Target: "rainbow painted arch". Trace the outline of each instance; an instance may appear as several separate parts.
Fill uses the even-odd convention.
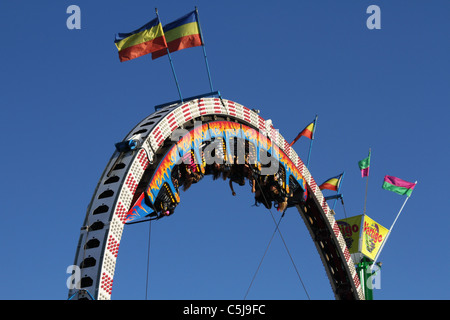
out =
[[[233,165],[246,165],[252,172],[248,179],[254,178],[256,183],[264,174],[277,177],[278,184],[290,207],[304,199],[307,190],[303,176],[288,156],[268,138],[257,130],[243,124],[229,121],[214,121],[199,125],[179,136],[174,137],[175,141],[158,165],[151,178],[146,189],[139,197],[129,211],[126,218],[127,223],[134,223],[153,216],[159,218],[172,214],[175,207],[180,201],[180,181],[179,166],[186,166],[189,172],[198,176],[197,182],[206,174],[210,173],[210,166],[218,165],[228,171]],[[242,146],[242,152],[240,152],[239,146]],[[214,158],[210,155],[214,153]]]

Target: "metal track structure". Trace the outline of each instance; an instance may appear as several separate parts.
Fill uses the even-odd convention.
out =
[[[87,210],[85,218],[80,234],[74,264],[80,267],[81,277],[77,288],[69,289],[68,297],[75,300],[88,299],[111,300],[113,281],[118,252],[124,229],[126,216],[138,192],[142,192],[145,187],[142,183],[146,169],[156,165],[162,160],[170,142],[171,133],[176,129],[191,125],[196,120],[204,122],[219,120],[237,122],[252,127],[276,144],[295,165],[305,179],[308,195],[306,201],[296,206],[309,232],[318,252],[337,300],[364,300],[364,295],[355,266],[335,218],[322,193],[306,166],[289,144],[274,127],[257,113],[235,102],[219,98],[200,98],[163,107],[143,120],[125,137],[124,141],[140,135],[142,142],[138,149],[126,153],[114,152],[99,181]]]

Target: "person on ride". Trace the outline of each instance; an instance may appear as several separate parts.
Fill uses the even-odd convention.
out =
[[[255,191],[255,205],[262,203],[267,209],[271,209],[272,205],[272,203],[269,197],[270,190],[269,181],[269,176],[259,176],[255,181],[258,185]]]
[[[213,179],[213,180],[217,180],[222,174],[224,169],[223,164],[215,163],[214,162],[211,166],[212,173]]]
[[[256,192],[256,183],[252,168],[251,167],[249,161],[249,154],[248,156],[247,154],[246,159],[244,166],[244,176],[249,180],[251,187],[251,192],[254,193]]]
[[[190,187],[192,185],[193,181],[192,173],[190,168],[183,164],[182,166],[184,167],[183,191],[187,191]]]
[[[233,183],[234,182],[240,185],[240,186],[244,186],[245,185],[244,166],[245,165],[239,164],[235,164],[231,166],[230,174],[230,178],[229,185],[232,192],[232,195],[235,196],[236,194],[233,188],[232,182]]]

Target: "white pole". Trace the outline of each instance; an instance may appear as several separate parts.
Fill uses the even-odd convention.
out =
[[[378,258],[391,232],[396,222],[404,207],[410,196],[407,196],[407,197],[404,202],[393,223],[386,236],[377,254],[374,259],[374,264],[372,264],[371,269],[373,269],[373,267],[377,261]],[[415,181],[415,184],[417,184],[417,181]]]

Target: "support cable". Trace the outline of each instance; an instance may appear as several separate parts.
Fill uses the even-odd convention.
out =
[[[295,270],[303,288],[308,298],[309,301],[310,299],[310,297],[298,270],[290,252],[280,230],[277,224],[276,230],[278,230],[279,234],[284,245],[289,256],[293,266]],[[272,212],[270,212],[273,220],[276,224],[275,218],[273,216]],[[284,215],[284,211],[283,214],[280,220],[281,222],[281,219]]]
[[[267,247],[255,273],[246,294],[244,298],[244,300],[245,300],[252,285],[258,271],[266,254],[275,234],[278,231],[292,263],[299,279],[306,294],[310,301],[310,297],[302,279],[288,248],[279,228],[279,223],[280,225],[281,220],[284,216],[286,209],[285,209],[277,223],[271,210],[269,209],[268,209],[274,222],[276,225],[276,227],[274,231]],[[259,183],[258,179],[254,179],[258,184],[260,191],[263,196],[266,203],[268,203],[263,191]]]
[[[147,300],[148,287],[149,273],[149,264],[150,252],[151,234],[151,221],[152,219],[149,220],[149,234],[148,241],[147,260],[146,281],[145,300]],[[155,213],[157,212],[155,207],[153,203],[151,203],[151,207],[154,211]],[[144,192],[146,192],[145,190]]]
[[[149,265],[150,249],[151,231],[151,221],[149,221],[149,230],[148,243],[147,258],[147,262],[146,279],[146,285],[145,296],[145,300],[149,300],[147,298],[148,289],[149,275]]]
[[[246,300],[246,298],[255,279],[258,272],[267,253],[273,239],[275,235],[279,225],[283,216],[281,216],[276,226],[276,228],[273,232],[265,251],[257,268],[254,274],[250,284],[244,297],[244,300]]]
[[[346,210],[345,207],[344,203],[343,196],[341,198],[341,202],[343,207],[345,218],[347,218]]]

